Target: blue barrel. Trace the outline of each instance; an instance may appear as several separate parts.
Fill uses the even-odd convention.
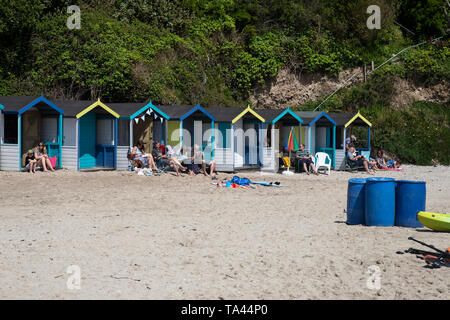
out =
[[[425,211],[426,197],[426,181],[418,181],[396,180],[396,202],[395,225],[397,226],[417,228],[418,227],[424,227],[417,218],[417,213],[420,211]]]
[[[393,226],[395,222],[395,180],[391,178],[378,177],[374,178],[370,178],[366,179],[365,208],[365,221],[367,226]]]
[[[354,178],[348,180],[347,201],[347,224],[352,225],[365,224],[365,189],[366,179]]]

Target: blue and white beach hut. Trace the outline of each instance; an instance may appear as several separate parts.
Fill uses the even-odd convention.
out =
[[[335,167],[336,134],[336,122],[327,113],[323,112],[303,111],[305,112],[294,112],[303,120],[301,132],[301,141],[305,146],[306,149],[313,155],[318,152],[323,152],[328,154],[332,161],[332,167]]]
[[[59,103],[65,112],[64,123],[63,162],[63,167],[79,170],[108,169],[117,169],[118,124],[119,114],[103,103],[99,100],[96,101],[60,101]]]
[[[21,171],[24,164],[24,159],[28,150],[34,148],[41,140],[47,145],[47,151],[50,157],[57,156],[57,166],[62,167],[62,124],[64,112],[61,108],[51,101],[42,96],[6,96],[0,97],[0,170],[17,170]]]
[[[359,111],[356,113],[328,113],[336,122],[336,148],[335,155],[336,153],[335,168],[338,170],[345,170],[346,152],[346,141],[350,136],[349,130],[351,130],[355,127],[360,127],[362,130],[358,132],[362,135],[357,137],[357,144],[356,149],[359,153],[364,155],[368,160],[370,157],[370,151],[371,129],[372,125]],[[365,132],[365,127],[367,127],[367,131]]]
[[[258,112],[265,120],[264,126],[265,132],[263,154],[264,162],[263,171],[272,171],[277,172],[279,164],[278,155],[283,152],[283,148],[289,136],[291,128],[294,128],[294,133],[299,145],[301,138],[303,119],[289,108],[284,109],[266,109],[258,110]]]
[[[120,114],[118,123],[117,170],[126,170],[128,167],[128,151],[132,149],[138,140],[146,141],[145,151],[150,153],[152,149],[151,142],[156,141],[160,141],[161,145],[164,145],[164,140],[165,132],[164,128],[169,117],[150,102],[146,103],[109,103],[108,106]]]

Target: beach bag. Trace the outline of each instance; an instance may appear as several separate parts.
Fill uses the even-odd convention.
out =
[[[55,157],[49,157],[50,162],[52,166],[52,168],[55,168],[56,166],[57,160],[57,156],[53,156]]]
[[[231,183],[234,183],[238,185],[248,185],[250,184],[250,180],[246,178],[241,178],[237,176],[234,176],[231,181]]]

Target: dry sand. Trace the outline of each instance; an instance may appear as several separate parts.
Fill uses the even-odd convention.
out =
[[[240,174],[254,180],[281,181],[283,188],[232,189],[214,187],[211,180],[203,176],[178,178],[168,174],[150,177],[140,176],[127,172],[106,172],[84,173],[60,171],[55,173],[38,174],[0,172],[0,242],[0,298],[105,299],[407,299],[449,299],[450,268],[426,269],[422,261],[410,254],[398,255],[396,251],[412,247],[426,249],[406,239],[412,236],[441,248],[450,247],[450,234],[431,232],[425,229],[366,227],[345,225],[347,179],[351,177],[368,177],[362,173],[332,172],[330,176],[282,175]],[[427,184],[427,209],[436,212],[450,212],[450,171],[448,167],[421,167],[405,166],[406,172],[377,173],[377,176],[425,180]],[[81,290],[69,290],[66,285],[68,277],[66,270],[69,265],[78,265],[81,269]],[[381,290],[367,289],[368,269],[371,265],[379,266],[381,273]],[[232,176],[219,173],[220,178]]]

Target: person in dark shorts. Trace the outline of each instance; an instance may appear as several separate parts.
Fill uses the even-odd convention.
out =
[[[185,163],[188,170],[189,175],[197,175],[199,172],[199,166],[195,161],[196,156],[195,152],[195,148],[187,148],[187,150],[188,158],[184,160],[184,164]]]
[[[170,158],[169,160],[167,155],[163,155],[161,150],[161,146],[159,142],[155,141],[153,144],[152,155],[157,167],[163,167],[171,165],[171,161]]]
[[[177,175],[179,175],[178,167],[175,165],[173,160],[169,159],[168,155],[164,154],[162,154],[161,147],[160,143],[156,141],[153,144],[152,156],[154,160],[157,167],[160,168],[169,167],[173,167],[173,168]]]
[[[36,167],[37,161],[35,158],[33,150],[29,150],[25,159],[25,165],[27,169],[28,169],[30,173],[35,173],[36,171]]]
[[[307,167],[311,167],[313,170],[314,174],[318,175],[318,173],[314,165],[313,158],[313,157],[305,148],[304,144],[300,144],[299,148],[300,148],[296,153],[296,157],[297,163],[296,168],[296,172],[299,173],[301,172],[301,167],[303,167],[303,169],[309,176],[309,168]]]

